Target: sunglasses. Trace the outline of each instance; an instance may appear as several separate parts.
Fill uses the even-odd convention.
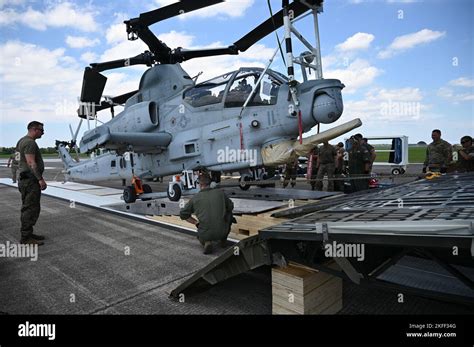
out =
[[[44,133],[44,129],[36,128],[34,129],[41,131],[43,133]]]

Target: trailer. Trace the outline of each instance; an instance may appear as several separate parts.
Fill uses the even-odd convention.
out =
[[[379,153],[389,153],[388,161],[377,161],[377,157],[375,160],[374,165],[381,166],[389,166],[393,175],[405,174],[409,162],[408,141],[408,137],[404,135],[398,136],[374,136],[366,137],[370,144],[370,140],[387,140],[391,141],[390,149],[375,149],[376,154]],[[350,144],[349,139],[345,138],[345,146],[346,150],[350,150]]]

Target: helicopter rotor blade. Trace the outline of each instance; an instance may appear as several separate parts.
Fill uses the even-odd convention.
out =
[[[82,118],[81,118],[78,126],[75,133],[74,132],[73,141],[76,142],[77,137],[81,127],[83,120]]]
[[[151,67],[154,61],[153,53],[149,52],[145,52],[134,57],[106,62],[90,64],[90,67],[86,67],[84,73],[83,82],[80,100],[83,103],[91,103],[95,105],[99,104],[104,90],[107,78],[99,72],[103,71],[118,68],[134,65],[144,64]]]
[[[134,57],[123,59],[116,60],[107,62],[95,63],[90,64],[90,66],[93,70],[97,72],[101,72],[107,70],[136,65],[143,65],[152,66],[154,60],[152,52],[144,52]]]
[[[138,89],[130,92],[120,95],[114,97],[110,99],[112,103],[105,101],[101,101],[100,104],[94,105],[93,109],[94,113],[96,113],[102,110],[110,108],[115,105],[120,105],[124,104],[127,100],[138,92]],[[80,107],[77,112],[79,117],[83,119],[87,119],[87,114],[91,115],[92,111],[92,105],[85,104]]]
[[[82,88],[81,92],[80,101],[84,103],[91,103],[95,104],[99,103],[107,80],[107,78],[103,75],[89,67],[86,67],[84,73]]]
[[[215,48],[210,49],[190,50],[179,48],[172,51],[170,55],[171,59],[171,63],[184,61],[195,58],[230,54],[231,55],[235,55],[245,51],[261,39],[283,26],[283,10],[281,10],[251,31],[233,44],[227,47]],[[289,5],[288,9],[292,14],[292,18],[298,17],[311,9],[299,0],[296,0]],[[306,3],[313,6],[320,6],[323,2],[323,0],[306,0]]]
[[[239,51],[243,52],[245,51],[261,39],[283,26],[283,10],[281,10],[275,14],[248,33],[237,41],[234,44]],[[298,17],[309,10],[311,9],[306,5],[302,3],[298,0],[296,0],[289,5],[288,10],[292,15],[293,19]],[[307,3],[314,6],[321,6],[324,0],[306,0]]]
[[[181,48],[177,48],[177,49],[173,51],[173,57],[174,61],[179,62],[195,58],[203,57],[207,57],[221,55],[238,55],[238,50],[233,45],[227,47],[217,48],[205,49],[193,50],[189,50]]]
[[[139,18],[132,19],[131,21],[138,19],[142,25],[149,26],[163,20],[210,6],[213,5],[224,2],[224,0],[182,0],[178,2],[167,6],[165,6],[155,10],[140,14]]]
[[[69,129],[71,134],[71,138],[74,139],[74,132],[73,132],[71,124],[69,124]]]
[[[182,1],[141,14],[139,17],[124,21],[129,40],[135,40],[139,38],[144,42],[155,55],[155,60],[164,63],[174,63],[170,54],[171,50],[165,43],[158,39],[154,33],[149,28],[149,26],[160,21],[182,14],[223,2],[223,0],[182,0]]]

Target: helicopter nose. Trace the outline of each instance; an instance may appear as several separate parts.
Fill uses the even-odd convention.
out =
[[[339,119],[343,111],[343,105],[341,89],[345,86],[338,80],[324,80],[326,86],[316,89],[312,110],[312,116],[316,122],[326,124],[332,123]]]

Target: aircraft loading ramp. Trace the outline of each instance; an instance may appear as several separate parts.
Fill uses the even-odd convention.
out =
[[[474,174],[451,174],[432,180],[422,180],[384,190],[376,193],[261,230],[259,235],[235,245],[240,248],[239,256],[231,257],[223,254],[221,261],[217,259],[175,289],[171,295],[175,296],[197,283],[207,282],[214,285],[216,278],[225,279],[237,274],[240,268],[254,269],[257,265],[285,264],[292,261],[345,278],[350,278],[354,283],[379,285],[432,297],[474,304]],[[333,257],[343,271],[338,272],[322,265],[328,259],[325,255],[326,244],[330,246],[335,242],[341,244],[364,245],[364,259],[359,261],[353,257]],[[242,268],[242,258],[246,264]]]

